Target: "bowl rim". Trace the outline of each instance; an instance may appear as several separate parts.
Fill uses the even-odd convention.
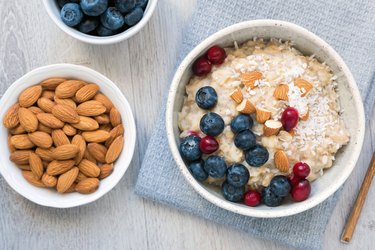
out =
[[[355,166],[360,154],[364,139],[365,131],[365,117],[363,103],[357,85],[351,72],[341,57],[331,46],[318,36],[304,28],[291,22],[269,19],[259,19],[257,20],[245,21],[227,27],[213,34],[197,45],[185,58],[179,66],[173,78],[168,95],[166,115],[166,126],[168,141],[174,160],[185,178],[192,187],[204,198],[215,205],[222,208],[235,213],[247,216],[263,218],[273,218],[289,216],[303,212],[317,205],[325,200],[341,187],[351,173]],[[318,195],[297,204],[292,208],[281,210],[258,210],[255,208],[238,206],[237,204],[227,201],[212,194],[208,191],[197,181],[192,176],[180,155],[175,139],[173,124],[173,108],[176,95],[182,76],[189,65],[204,49],[213,44],[219,39],[229,35],[235,31],[251,27],[260,27],[282,26],[286,27],[294,32],[307,38],[310,40],[314,40],[326,48],[329,55],[342,69],[348,81],[354,101],[358,104],[357,107],[359,126],[357,130],[358,137],[357,138],[358,143],[354,151],[352,151],[348,161],[349,168],[328,188],[324,190]]]
[[[125,113],[128,119],[126,124],[126,128],[133,136],[125,138],[126,150],[121,153],[122,155],[125,151],[128,156],[127,156],[125,161],[121,164],[122,168],[113,179],[112,181],[105,186],[105,189],[99,189],[93,193],[85,195],[79,195],[75,200],[63,203],[54,201],[50,199],[39,199],[34,197],[31,192],[26,192],[21,186],[17,185],[7,169],[1,161],[0,164],[0,173],[12,189],[27,199],[37,204],[48,207],[61,208],[66,208],[75,207],[91,203],[100,198],[114,188],[122,178],[129,167],[133,158],[136,144],[136,136],[137,138],[134,116],[130,105],[120,89],[108,78],[102,74],[90,68],[84,66],[72,64],[63,63],[61,64],[52,64],[36,68],[30,71],[18,79],[10,85],[0,100],[0,107],[3,107],[5,102],[10,98],[14,96],[14,92],[18,87],[21,84],[34,75],[37,75],[61,69],[67,69],[70,71],[85,71],[104,83],[113,91],[118,92],[116,97],[120,99],[119,101],[124,107]]]
[[[85,34],[75,29],[64,24],[60,18],[54,14],[51,5],[51,0],[43,0],[43,4],[49,16],[59,28],[69,35],[80,41],[91,44],[100,45],[104,45],[117,43],[128,39],[138,33],[146,24],[150,19],[154,12],[156,8],[158,0],[149,0],[145,13],[142,19],[136,25],[132,27],[127,30],[120,33],[112,36],[102,37],[90,35]]]

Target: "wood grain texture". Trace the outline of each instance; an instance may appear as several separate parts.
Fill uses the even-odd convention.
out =
[[[137,197],[133,191],[135,180],[162,101],[168,81],[172,77],[179,50],[184,27],[193,9],[195,1],[187,0],[160,0],[156,11],[150,21],[142,31],[128,41],[108,46],[97,46],[81,43],[65,34],[49,19],[40,1],[12,1],[0,0],[0,81],[8,85],[25,73],[33,68],[48,64],[65,62],[86,65],[106,75],[119,86],[130,103],[135,114],[138,131],[138,140],[133,161],[125,176],[113,190],[96,202],[82,207],[70,209],[61,209],[45,208],[28,201],[13,191],[0,176],[0,249],[187,249],[288,249],[271,242],[257,239],[246,234]],[[363,153],[356,168],[343,188],[343,193],[328,226],[325,236],[324,249],[370,249],[375,238],[375,211],[370,207],[375,201],[375,187],[370,188],[354,237],[349,245],[344,245],[339,242],[341,232],[357,193],[374,149],[371,140],[375,139],[375,117],[369,124]]]

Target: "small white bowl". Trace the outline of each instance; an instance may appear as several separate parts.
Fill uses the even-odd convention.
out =
[[[171,85],[167,103],[166,124],[169,144],[174,158],[183,175],[193,188],[203,197],[214,204],[220,207],[238,214],[255,217],[282,217],[300,213],[317,205],[334,193],[346,180],[355,166],[362,147],[365,129],[365,119],[363,106],[358,88],[350,71],[342,59],[335,50],[319,37],[305,29],[292,23],[275,20],[254,20],[233,25],[214,34],[195,47],[186,57],[178,68]],[[278,207],[268,207],[263,205],[256,207],[249,207],[239,203],[233,203],[224,199],[220,190],[211,186],[202,184],[194,179],[180,155],[178,148],[179,143],[178,114],[182,107],[185,94],[185,86],[188,82],[192,74],[191,67],[194,61],[206,52],[208,48],[216,44],[224,47],[233,46],[234,42],[242,43],[255,37],[264,38],[275,38],[293,41],[296,48],[306,55],[315,55],[318,60],[327,63],[338,77],[337,81],[339,84],[338,88],[341,106],[345,111],[342,116],[351,136],[350,143],[337,153],[335,162],[331,169],[325,171],[323,176],[312,183],[312,191],[310,197],[302,202],[287,202]]]
[[[31,71],[20,78],[11,85],[0,100],[0,116],[2,120],[9,107],[18,101],[19,94],[27,87],[37,84],[46,79],[53,77],[60,77],[73,79],[77,79],[98,84],[102,93],[109,97],[121,114],[125,129],[124,140],[124,148],[120,156],[114,164],[114,170],[112,174],[106,178],[100,181],[100,185],[97,191],[91,194],[86,195],[77,193],[59,194],[55,190],[35,187],[26,181],[23,177],[19,168],[9,160],[10,152],[7,145],[7,130],[1,123],[0,134],[0,168],[0,173],[13,189],[26,198],[40,205],[59,208],[65,208],[79,206],[95,201],[111,190],[120,180],[129,166],[133,156],[136,139],[136,130],[135,123],[131,108],[121,91],[113,82],[103,75],[89,68],[83,66],[68,64],[55,64],[38,68]]]
[[[143,18],[134,26],[118,34],[111,36],[103,37],[90,35],[83,33],[76,29],[68,26],[61,20],[60,13],[60,8],[55,0],[43,0],[44,6],[48,14],[58,27],[69,35],[83,42],[93,44],[101,45],[117,43],[127,39],[133,36],[141,30],[149,20],[155,10],[158,0],[149,0],[145,10]]]

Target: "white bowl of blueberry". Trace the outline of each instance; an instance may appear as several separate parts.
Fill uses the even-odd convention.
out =
[[[64,32],[81,41],[93,44],[110,44],[119,42],[129,38],[142,29],[149,20],[156,7],[157,0],[43,0],[44,5],[50,17]]]
[[[168,97],[166,117],[167,135],[172,154],[184,177],[200,195],[217,206],[239,214],[256,217],[281,217],[300,213],[317,205],[334,193],[346,180],[355,166],[361,150],[364,137],[365,121],[362,101],[353,76],[341,57],[325,42],[314,34],[294,24],[275,20],[256,20],[236,24],[214,34],[194,48],[179,66],[172,83]]]

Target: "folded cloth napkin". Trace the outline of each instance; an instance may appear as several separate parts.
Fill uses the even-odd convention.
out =
[[[375,99],[373,83],[371,84],[375,66],[375,53],[370,53],[375,47],[375,20],[372,15],[375,11],[375,1],[334,1],[316,0],[306,1],[284,0],[269,0],[265,1],[249,0],[245,1],[237,0],[198,0],[197,6],[183,40],[181,59],[195,46],[201,41],[218,30],[241,21],[268,18],[290,21],[308,29],[321,37],[334,47],[344,59],[353,73],[360,89],[365,105],[367,117],[372,107]],[[335,206],[338,194],[335,195],[316,207],[298,215],[275,219],[265,219],[246,217],[226,211],[210,203],[196,193],[188,184],[180,173],[165,142],[166,135],[165,122],[165,102],[160,117],[149,144],[138,178],[136,186],[136,193],[142,196],[177,208],[216,222],[239,229],[261,238],[273,240],[294,247],[308,249],[317,249],[321,248],[323,236],[328,220]]]

